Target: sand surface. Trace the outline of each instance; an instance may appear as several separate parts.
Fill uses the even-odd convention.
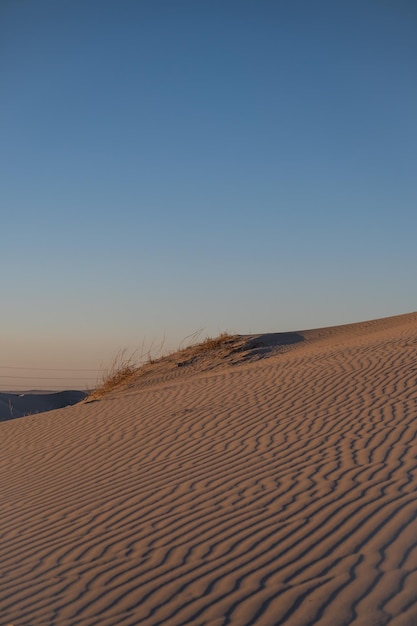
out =
[[[1,422],[0,508],[0,624],[20,626],[78,625],[82,626],[191,625],[328,626],[417,626],[417,313],[403,316],[331,329],[244,338],[234,352],[160,366],[129,387],[94,402]]]

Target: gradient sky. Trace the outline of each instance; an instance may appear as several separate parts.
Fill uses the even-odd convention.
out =
[[[174,347],[187,335],[203,328],[203,337],[225,330],[240,333],[285,331],[359,321],[417,310],[417,80],[417,5],[415,0],[206,0],[4,0],[0,3],[1,231],[0,388],[83,387],[94,373],[59,371],[66,368],[93,369],[109,362],[120,348],[134,349],[164,339],[166,348]],[[57,368],[55,372],[8,369],[12,367]]]

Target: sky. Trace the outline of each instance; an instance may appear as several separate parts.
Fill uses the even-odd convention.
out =
[[[417,310],[417,80],[417,4],[412,0],[83,0],[2,0],[0,7],[1,230],[0,389],[85,388],[120,350],[171,349],[197,330],[203,338],[225,331],[243,334],[306,329],[378,318]]]

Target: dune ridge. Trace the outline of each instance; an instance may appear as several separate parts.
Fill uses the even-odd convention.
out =
[[[0,623],[22,626],[78,625],[125,626],[145,625],[324,626],[417,626],[417,312],[382,320],[296,333],[300,340],[284,343],[274,334],[240,339],[239,350],[174,367],[173,363],[158,365],[152,374],[100,400],[1,423],[0,496],[1,501],[0,552],[2,559],[0,592]]]

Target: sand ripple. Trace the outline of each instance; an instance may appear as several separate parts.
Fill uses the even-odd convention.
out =
[[[146,625],[323,626],[417,626],[417,314],[325,331],[312,331],[287,351],[263,359],[133,388],[92,403],[1,423],[0,493],[1,503],[0,542],[1,566],[0,623],[22,626],[125,626]]]

